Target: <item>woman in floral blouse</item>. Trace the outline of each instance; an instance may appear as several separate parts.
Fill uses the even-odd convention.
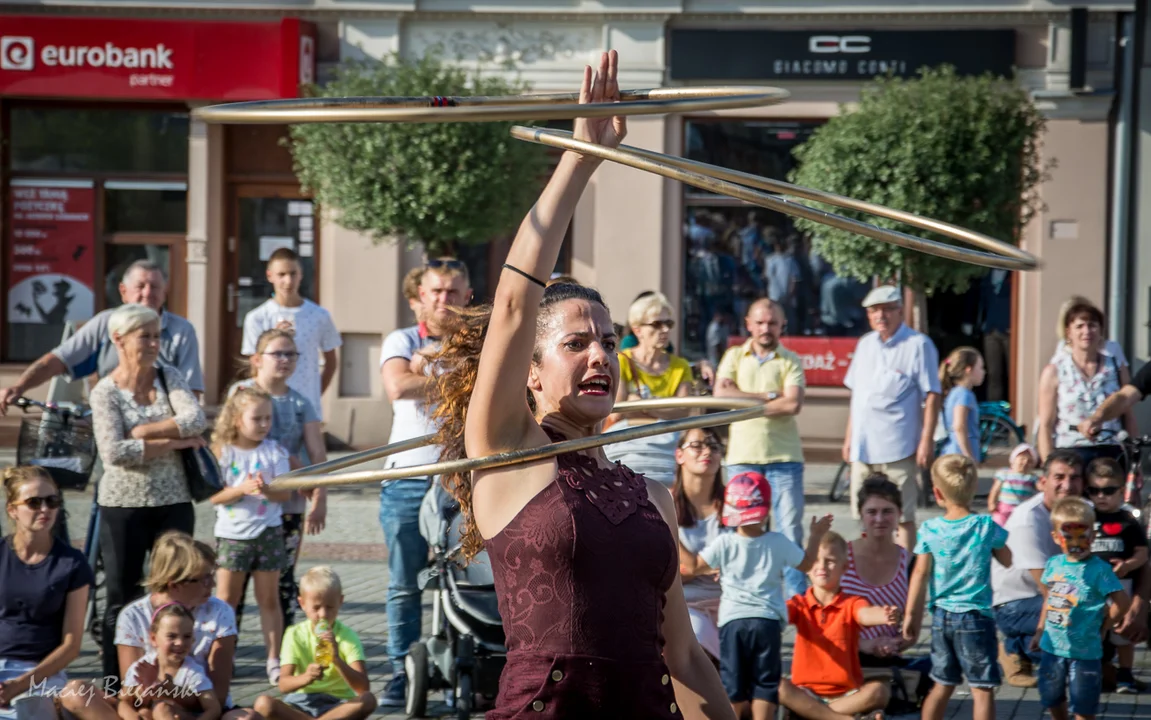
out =
[[[142,593],[140,585],[146,553],[159,536],[170,529],[193,533],[195,517],[179,450],[203,446],[202,434],[207,426],[205,415],[180,372],[158,364],[161,331],[160,318],[153,310],[141,305],[124,305],[110,316],[108,330],[120,357],[119,367],[95,385],[90,397],[97,445],[105,469],[96,493],[100,512],[100,543],[104,564],[106,596],[103,637],[104,676],[118,678],[119,670],[114,642],[117,616],[123,607]]]

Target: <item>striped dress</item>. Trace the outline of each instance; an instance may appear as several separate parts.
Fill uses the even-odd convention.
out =
[[[892,605],[902,608],[906,607],[909,589],[909,582],[907,569],[909,556],[907,551],[901,547],[898,568],[893,579],[885,585],[878,586],[867,583],[860,577],[856,568],[852,543],[848,543],[848,565],[841,581],[841,588],[844,593],[863,597],[873,606]],[[889,625],[861,628],[860,635],[861,639],[872,639],[886,636],[895,637],[901,636],[900,629]]]

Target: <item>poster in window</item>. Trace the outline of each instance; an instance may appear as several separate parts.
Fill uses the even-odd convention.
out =
[[[91,318],[94,312],[95,261],[94,256],[94,191],[93,187],[59,186],[26,186],[13,183],[9,192],[9,200],[8,277],[7,319],[10,324],[62,325],[71,321],[79,322]]]

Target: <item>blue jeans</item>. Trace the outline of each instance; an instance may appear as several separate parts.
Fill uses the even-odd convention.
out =
[[[939,684],[953,687],[962,684],[964,677],[972,688],[996,688],[1002,683],[1002,676],[997,657],[997,643],[995,621],[990,617],[975,611],[957,613],[936,608],[933,614],[931,648],[931,679]]]
[[[803,549],[804,521],[803,463],[791,462],[758,465],[750,464],[736,464],[727,466],[727,478],[730,479],[743,472],[758,472],[768,480],[772,493],[772,528]],[[808,585],[806,576],[794,568],[787,568],[785,572],[785,598],[804,593]]]
[[[1030,652],[1030,643],[1035,634],[1043,604],[1043,597],[1038,596],[1004,603],[994,608],[996,624],[1004,637],[1003,641],[1005,652],[1009,655],[1015,655],[1028,658],[1034,663],[1039,663],[1040,653]]]
[[[379,519],[388,553],[389,578],[386,599],[386,610],[388,625],[387,651],[396,673],[403,670],[403,662],[411,645],[420,639],[422,611],[420,590],[417,583],[418,573],[428,565],[428,544],[419,531],[418,518],[421,503],[430,486],[430,478],[389,481],[381,487]]]
[[[1088,660],[1063,658],[1047,652],[1042,652],[1038,675],[1039,690],[1042,707],[1046,709],[1058,706],[1066,702],[1069,690],[1070,700],[1069,709],[1071,714],[1083,716],[1097,716],[1102,688],[1102,663],[1100,659]]]

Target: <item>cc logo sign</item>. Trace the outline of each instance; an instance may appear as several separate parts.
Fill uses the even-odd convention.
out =
[[[29,71],[33,69],[34,51],[34,40],[30,37],[5,36],[0,38],[0,69],[7,70]]]
[[[870,43],[871,39],[869,36],[855,35],[842,36],[834,35],[816,35],[809,38],[809,52],[825,54],[840,53],[865,53],[870,51]]]

